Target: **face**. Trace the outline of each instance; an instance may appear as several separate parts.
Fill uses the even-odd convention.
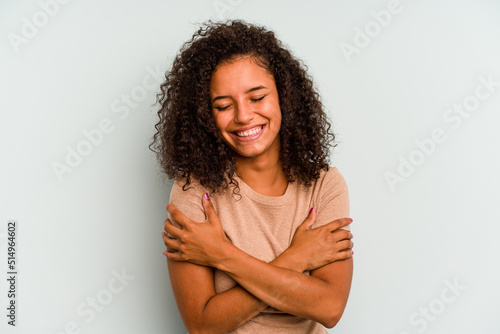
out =
[[[278,94],[274,78],[267,70],[260,66],[251,57],[247,56],[219,64],[212,75],[210,86],[210,94],[214,119],[216,126],[224,141],[235,153],[237,158],[247,158],[251,159],[262,158],[276,159],[279,155],[279,132],[281,124],[281,113]]]

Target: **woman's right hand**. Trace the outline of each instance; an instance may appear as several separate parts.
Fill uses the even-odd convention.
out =
[[[315,209],[311,209],[311,211],[304,221],[297,229],[289,247],[285,252],[287,256],[298,262],[297,266],[305,271],[314,270],[333,262],[351,258],[353,243],[351,240],[353,236],[350,232],[340,228],[350,224],[353,220],[349,218],[341,218],[320,227],[311,229],[316,217]]]

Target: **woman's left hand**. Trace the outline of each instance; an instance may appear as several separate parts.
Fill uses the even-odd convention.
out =
[[[166,207],[171,216],[183,229],[174,226],[168,218],[165,222],[165,233],[163,235],[164,242],[167,247],[167,252],[163,253],[170,259],[176,261],[185,261],[205,266],[216,267],[217,264],[224,260],[226,247],[228,245],[232,245],[225,233],[223,229],[219,218],[207,194],[204,194],[202,201],[207,219],[203,222],[197,222],[190,219],[171,204]]]

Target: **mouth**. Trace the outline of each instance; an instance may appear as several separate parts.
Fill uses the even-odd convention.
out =
[[[265,125],[259,125],[252,128],[242,131],[236,131],[231,133],[239,140],[242,141],[246,141],[253,140],[259,137],[265,127]]]
[[[249,137],[254,136],[262,131],[264,125],[260,125],[247,130],[243,131],[234,132],[235,135],[239,137]]]

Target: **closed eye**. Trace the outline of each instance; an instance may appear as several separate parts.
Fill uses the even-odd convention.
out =
[[[252,102],[256,102],[260,101],[265,97],[268,95],[265,95],[259,98],[254,98],[256,99],[252,98],[251,100]]]
[[[229,108],[231,106],[229,105],[225,106],[215,106],[213,107],[219,111],[223,111]]]

